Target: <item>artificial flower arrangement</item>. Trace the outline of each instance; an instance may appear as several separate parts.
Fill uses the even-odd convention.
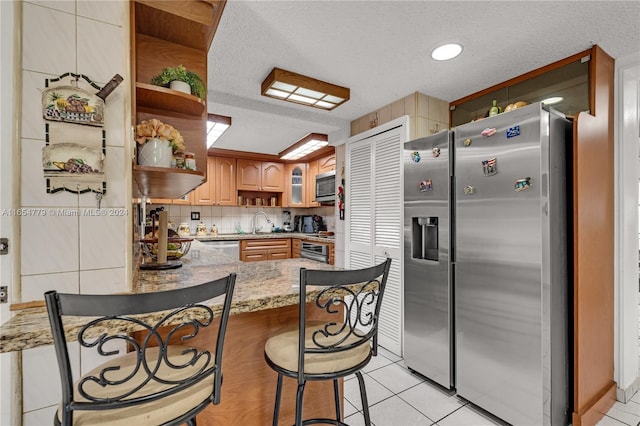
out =
[[[157,138],[168,140],[172,149],[173,153],[179,152],[183,152],[185,148],[184,144],[184,140],[181,134],[173,126],[163,123],[157,119],[152,119],[148,120],[145,120],[136,126],[136,140],[138,144],[143,144],[152,139]]]

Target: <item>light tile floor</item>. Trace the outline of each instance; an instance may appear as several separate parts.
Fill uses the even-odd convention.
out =
[[[403,360],[383,348],[379,348],[378,354],[363,371],[365,381],[372,425],[380,426],[505,426],[501,421],[486,414],[462,398],[449,394],[439,387],[410,372],[404,365]],[[637,426],[640,422],[640,391],[626,404],[617,402],[597,426]],[[352,426],[364,425],[358,382],[354,375],[344,381],[344,404],[345,422]]]

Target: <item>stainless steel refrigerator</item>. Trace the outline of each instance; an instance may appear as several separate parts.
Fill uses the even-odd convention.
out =
[[[567,251],[570,228],[568,215],[566,150],[571,143],[571,124],[562,115],[538,103],[506,113],[457,127],[454,131],[450,165],[452,188],[449,205],[453,226],[448,232],[438,225],[438,235],[453,235],[449,250],[438,248],[441,253],[451,253],[451,266],[447,272],[446,284],[440,283],[431,270],[435,261],[427,258],[418,259],[416,245],[431,245],[427,228],[426,239],[411,231],[417,218],[437,216],[431,209],[430,199],[437,189],[430,161],[416,163],[409,153],[417,141],[407,143],[408,162],[405,169],[405,348],[407,366],[440,383],[438,378],[430,376],[442,357],[431,331],[441,327],[443,315],[433,324],[427,323],[432,313],[416,315],[416,306],[432,310],[440,292],[433,289],[448,287],[449,300],[434,310],[440,312],[449,307],[449,354],[452,386],[459,395],[509,423],[521,425],[560,425],[569,423],[570,406],[568,323],[568,258]],[[408,195],[417,184],[419,194]],[[415,210],[421,197],[423,210]],[[446,242],[439,238],[438,246]]]
[[[453,351],[452,296],[450,258],[451,245],[450,208],[450,180],[451,172],[450,139],[452,135],[448,130],[432,136],[408,142],[404,145],[404,346],[403,355],[407,366],[447,388],[453,388]]]

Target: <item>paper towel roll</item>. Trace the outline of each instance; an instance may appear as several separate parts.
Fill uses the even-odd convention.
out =
[[[157,264],[166,264],[167,262],[168,231],[168,212],[162,210],[159,214],[158,239]]]

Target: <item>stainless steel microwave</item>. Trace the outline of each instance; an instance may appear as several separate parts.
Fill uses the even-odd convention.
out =
[[[335,171],[332,171],[316,175],[316,181],[315,188],[316,188],[314,201],[323,203],[334,202],[335,204]]]

